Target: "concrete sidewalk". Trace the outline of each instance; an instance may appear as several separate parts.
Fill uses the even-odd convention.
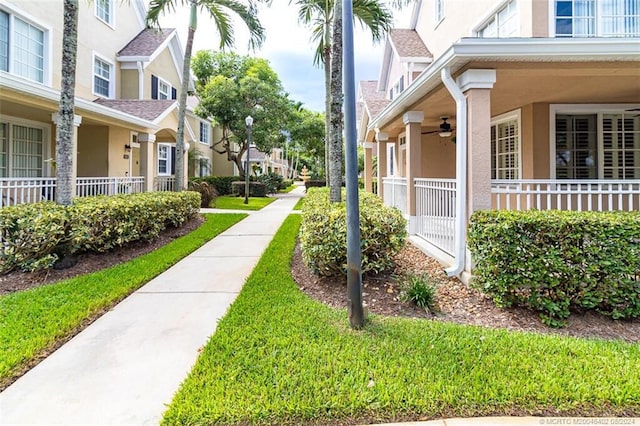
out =
[[[261,255],[299,198],[303,195],[304,187],[298,187],[292,193],[279,195],[277,200],[259,211],[252,212],[248,217],[218,236],[131,295],[35,367],[0,394],[0,424],[5,425],[59,425],[135,425],[158,424],[167,405],[194,364],[201,348],[215,331],[217,323],[237,296]]]

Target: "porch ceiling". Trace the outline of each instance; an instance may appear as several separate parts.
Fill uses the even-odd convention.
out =
[[[587,103],[637,103],[640,98],[640,67],[637,62],[591,62],[569,63],[547,62],[496,62],[477,61],[468,63],[453,76],[456,77],[468,69],[496,69],[496,84],[491,91],[491,115],[495,116],[534,103],[570,103],[574,104]],[[441,83],[405,111],[420,110],[424,112],[423,130],[437,130],[441,116],[451,117],[448,121],[456,127],[455,104],[445,87]],[[391,120],[382,130],[394,138],[405,130],[401,114]]]

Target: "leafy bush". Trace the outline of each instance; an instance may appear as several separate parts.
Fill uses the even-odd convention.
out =
[[[200,207],[204,208],[208,208],[212,202],[217,198],[218,194],[214,187],[205,181],[192,179],[188,183],[188,189],[191,191],[195,191],[200,193],[201,197],[201,203]]]
[[[282,184],[284,179],[282,176],[272,172],[269,172],[258,176],[257,180],[265,185],[267,194],[272,194],[277,193],[280,188]]]
[[[542,321],[553,326],[562,326],[572,310],[592,309],[616,319],[640,317],[640,212],[625,212],[511,211],[481,211],[473,214],[469,231],[469,245],[475,262],[474,285],[492,297],[499,306],[526,306],[541,312]]]
[[[429,276],[423,273],[419,274],[409,273],[401,278],[401,284],[400,299],[404,302],[410,302],[423,309],[428,312],[432,312],[435,311],[436,303],[436,287],[430,280]]]
[[[309,188],[318,187],[325,187],[326,185],[326,181],[324,180],[319,180],[309,179],[305,181],[305,191],[309,191]]]
[[[280,190],[284,190],[290,187],[294,184],[294,181],[290,179],[283,179],[283,180],[278,189]]]
[[[21,205],[0,209],[0,273],[5,273],[17,268],[24,270],[43,269],[52,266],[55,261],[65,255],[86,251],[102,252],[138,240],[149,240],[155,237],[167,226],[178,226],[198,213],[201,196],[195,192],[154,192],[106,197],[102,196],[97,197],[77,198],[71,206],[65,207],[49,202]]]
[[[327,276],[346,273],[346,214],[345,203],[329,203],[328,188],[315,188],[309,190],[302,208],[301,243],[304,260],[313,272],[319,275]],[[362,273],[377,273],[389,269],[393,264],[393,257],[403,246],[406,236],[406,222],[401,213],[396,209],[385,206],[377,196],[369,193],[360,193],[360,222],[362,265]]]
[[[249,197],[267,197],[267,189],[265,184],[261,182],[249,182]],[[246,183],[243,181],[236,181],[232,183],[232,193],[238,196],[244,197],[245,193],[245,189]]]
[[[232,182],[237,181],[239,176],[207,176],[205,177],[199,178],[200,181],[204,181],[210,184],[217,192],[219,196],[232,194]]]

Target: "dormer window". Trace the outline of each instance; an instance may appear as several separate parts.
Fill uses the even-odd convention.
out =
[[[170,85],[164,81],[159,79],[158,84],[158,99],[164,100],[169,99],[170,93]]]
[[[151,98],[154,99],[164,100],[169,99],[177,99],[177,92],[176,88],[172,87],[168,82],[152,74]]]
[[[517,37],[520,33],[520,27],[517,4],[517,0],[511,0],[503,7],[482,24],[476,32],[478,37],[489,38],[499,37],[497,38]]]
[[[390,88],[389,92],[389,96],[390,100],[392,100],[403,91],[404,91],[404,76],[401,76],[400,78],[392,88]]]
[[[109,25],[113,25],[113,0],[96,0],[96,6],[95,13],[98,18],[104,22]]]

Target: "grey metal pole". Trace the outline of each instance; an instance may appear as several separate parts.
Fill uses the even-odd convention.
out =
[[[245,193],[244,204],[248,204],[249,190],[249,170],[250,154],[251,134],[252,126],[247,124],[247,149],[246,153],[245,174]]]
[[[343,0],[343,69],[345,125],[346,139],[346,185],[347,241],[347,281],[349,320],[352,328],[359,329],[364,325],[364,313],[362,301],[361,241],[360,234],[358,180],[356,116],[356,105],[353,36],[353,21],[352,0]]]

